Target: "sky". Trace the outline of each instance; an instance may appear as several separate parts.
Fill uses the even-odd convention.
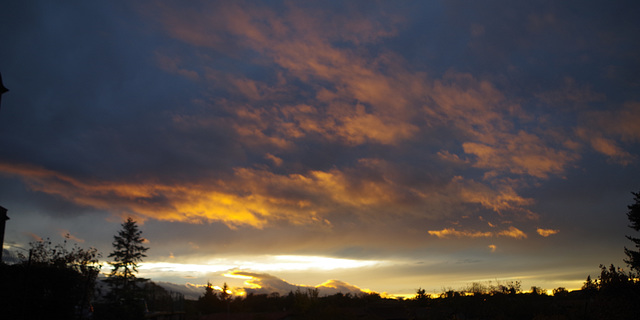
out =
[[[624,267],[624,246],[632,247],[626,212],[640,186],[640,10],[637,1],[188,1],[66,1],[61,4],[43,0],[4,2],[0,7],[0,69],[5,87],[0,113],[0,205],[8,209],[4,247],[7,252],[25,252],[30,242],[48,238],[60,244],[68,233],[68,246],[97,247],[107,262],[113,238],[127,216],[136,219],[149,248],[138,275],[177,285],[229,284],[235,291],[286,292],[297,286],[319,287],[326,293],[372,291],[393,295],[412,295],[421,287],[432,293],[480,282],[497,284],[520,280],[525,291],[531,287],[579,289],[587,276],[597,277],[600,264]]]

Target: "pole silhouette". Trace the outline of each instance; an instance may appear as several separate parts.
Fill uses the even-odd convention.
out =
[[[0,207],[0,263],[2,263],[3,248],[4,240],[5,225],[7,220],[9,220],[9,217],[7,215],[7,209],[1,206]],[[9,91],[3,84],[2,81],[2,77],[0,72],[0,109],[1,107],[1,100],[2,94],[3,94]]]

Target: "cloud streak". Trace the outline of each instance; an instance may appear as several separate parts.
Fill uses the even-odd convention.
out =
[[[504,237],[516,239],[522,239],[527,238],[527,235],[522,231],[515,227],[511,226],[509,228],[504,230],[498,231],[488,231],[484,232],[478,231],[461,230],[457,230],[453,228],[447,228],[440,230],[429,230],[428,233],[439,238],[452,238],[450,237],[459,238],[481,238],[500,237]],[[492,250],[495,250],[495,247],[491,247]]]

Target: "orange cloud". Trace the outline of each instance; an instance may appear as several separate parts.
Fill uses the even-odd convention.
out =
[[[467,231],[460,231],[453,228],[447,228],[440,230],[431,230],[427,232],[431,235],[434,235],[439,238],[444,238],[455,237],[459,238],[466,237],[472,238],[485,237],[492,237],[494,234],[491,232]]]
[[[382,205],[394,205],[402,201],[402,195],[396,190],[397,186],[381,181],[363,179],[355,180],[346,173],[335,169],[328,171],[312,171],[305,175],[300,174],[280,175],[263,170],[243,168],[237,168],[232,176],[224,181],[213,181],[208,184],[172,184],[116,182],[108,181],[84,181],[50,170],[29,166],[0,163],[0,172],[21,176],[33,190],[59,196],[76,204],[105,210],[122,215],[134,215],[145,218],[196,223],[204,221],[220,221],[232,227],[243,225],[262,228],[269,222],[284,220],[294,223],[314,223],[330,227],[332,223],[321,216],[331,208],[349,207],[356,211],[369,207],[373,208]]]
[[[499,236],[504,236],[519,239],[527,238],[526,234],[520,230],[510,225],[509,229],[501,231],[496,234]]]
[[[565,150],[550,148],[548,144],[538,136],[521,131],[517,135],[505,134],[497,136],[499,139],[498,143],[492,144],[487,144],[471,142],[462,143],[465,153],[472,154],[476,157],[475,167],[489,169],[495,172],[507,171],[516,174],[524,174],[540,178],[546,178],[551,174],[560,174],[568,164],[577,159],[577,155]]]
[[[548,229],[537,228],[537,233],[542,236],[545,237],[547,237],[551,235],[557,234],[559,231],[560,230]]]
[[[284,161],[280,158],[276,156],[269,153],[268,152],[265,156],[265,159],[271,160],[274,164],[276,166],[281,166],[283,162]]]
[[[491,252],[495,252],[497,250],[497,246],[492,244],[493,245],[490,245],[488,246],[491,251]]]
[[[267,145],[285,150],[293,147],[296,139],[310,136],[352,145],[375,143],[389,145],[414,138],[423,128],[414,123],[418,118],[430,127],[452,127],[462,133],[464,152],[475,157],[464,161],[446,150],[440,152],[441,157],[459,164],[468,164],[487,170],[486,179],[503,174],[527,175],[540,178],[561,174],[578,156],[562,144],[552,143],[556,139],[522,131],[515,133],[512,118],[524,123],[533,120],[516,103],[512,103],[490,83],[467,74],[449,71],[440,79],[430,80],[425,73],[416,71],[391,51],[369,56],[353,48],[334,46],[335,41],[348,41],[356,45],[374,42],[396,34],[403,18],[380,13],[383,18],[374,22],[357,12],[347,15],[338,15],[321,8],[301,8],[291,4],[279,11],[258,6],[244,6],[234,3],[204,5],[194,21],[189,8],[177,8],[161,5],[150,11],[171,36],[197,47],[226,52],[232,48],[258,52],[262,59],[253,62],[259,65],[274,64],[279,68],[276,82],[263,82],[230,75],[208,68],[208,79],[256,103],[240,105],[221,100],[216,103],[228,105],[229,111],[237,115],[237,122],[232,125],[242,142],[254,148]],[[288,85],[293,80],[308,83],[316,93],[300,105],[289,105],[277,97],[299,95],[298,89]],[[567,82],[567,92],[581,91],[570,78]],[[577,92],[568,96],[575,100],[581,97]]]
[[[637,124],[640,123],[640,102],[634,101],[625,103],[619,110],[614,111],[610,111],[602,117],[597,117],[600,127],[604,128],[606,131],[621,137],[622,140],[627,141],[640,141],[640,126]]]
[[[494,143],[494,133],[510,129],[511,124],[505,120],[506,116],[520,116],[521,110],[515,105],[509,105],[502,94],[487,81],[479,81],[469,74],[448,71],[442,79],[434,80],[428,91],[429,96],[435,104],[429,106],[428,112],[439,121],[455,126],[460,130],[467,133],[470,138],[480,139],[483,143]]]
[[[24,234],[25,234],[29,237],[35,241],[43,241],[43,238],[33,233],[29,232],[24,232]]]
[[[541,178],[546,178],[550,175],[562,174],[567,166],[579,157],[573,151],[556,142],[558,135],[551,132],[536,134],[523,131],[514,132],[513,118],[525,123],[532,121],[532,117],[528,115],[516,104],[510,102],[488,82],[479,80],[468,74],[460,74],[449,72],[440,80],[435,80],[429,97],[436,103],[427,109],[432,118],[454,126],[461,132],[465,133],[466,141],[462,143],[464,152],[473,156],[471,164],[475,167],[489,170],[484,177],[489,178],[506,173],[525,175]],[[459,164],[460,158],[440,151],[441,157]]]
[[[524,232],[512,226],[509,229],[496,232],[485,232],[475,231],[461,230],[457,230],[453,228],[447,228],[440,230],[429,230],[428,233],[435,236],[439,238],[448,238],[452,237],[461,238],[482,238],[497,237],[501,236],[513,238],[518,239],[526,238],[527,236]]]
[[[617,142],[611,139],[603,137],[602,132],[591,129],[583,128],[577,128],[576,132],[579,136],[588,141],[594,150],[609,157],[609,160],[623,165],[627,165],[631,163],[635,160],[635,156],[632,155],[619,146]]]
[[[200,54],[201,69],[183,67],[185,59],[163,52],[156,53],[156,62],[164,71],[182,74],[217,89],[222,89],[235,98],[193,102],[204,109],[211,102],[231,115],[225,119],[198,115],[174,115],[173,124],[182,131],[208,127],[222,127],[232,131],[234,140],[278,166],[284,161],[277,156],[296,149],[298,141],[306,138],[352,146],[366,144],[394,145],[443,128],[456,130],[462,139],[466,160],[444,149],[437,153],[440,158],[460,166],[473,166],[487,170],[487,178],[510,173],[540,177],[561,173],[574,156],[545,143],[543,137],[524,132],[514,134],[511,119],[527,120],[527,115],[489,82],[464,73],[448,72],[440,79],[430,79],[390,51],[368,55],[349,46],[335,46],[335,41],[348,41],[355,45],[375,42],[394,35],[403,18],[380,13],[384,19],[374,21],[355,12],[351,15],[335,15],[323,10],[309,10],[289,4],[284,11],[232,3],[206,3],[196,13],[193,8],[173,7],[164,3],[145,10],[142,14],[156,19],[170,36],[204,51],[210,50],[231,56],[251,52],[247,59],[259,66],[274,66],[274,77],[266,82],[210,68],[206,54]],[[312,223],[329,227],[333,223],[323,215],[338,209],[358,214],[366,212],[416,213],[415,207],[429,207],[428,215],[450,215],[453,206],[478,205],[502,215],[513,212],[536,218],[527,208],[534,200],[521,197],[512,185],[497,179],[488,184],[456,177],[442,179],[443,187],[409,182],[400,168],[376,159],[360,159],[351,167],[275,174],[266,169],[237,168],[222,181],[176,184],[137,182],[82,181],[40,168],[29,172],[14,167],[6,169],[25,178],[34,190],[58,195],[75,203],[124,214],[134,213],[143,217],[194,222],[219,221],[233,227],[245,225],[261,228],[273,221],[285,220],[295,223]],[[304,82],[310,89],[302,93],[292,82]]]
[[[155,11],[169,33],[179,39],[197,46],[212,48],[218,50],[227,45],[219,42],[228,32],[240,41],[234,44],[259,52],[287,71],[284,79],[276,87],[248,79],[242,79],[211,70],[206,72],[214,74],[207,77],[251,100],[269,100],[270,95],[262,94],[267,91],[277,95],[287,92],[286,78],[293,77],[306,82],[317,79],[334,83],[331,95],[324,94],[325,99],[322,104],[322,118],[310,117],[307,113],[293,115],[294,123],[280,119],[277,108],[261,109],[251,126],[244,123],[235,127],[240,134],[252,140],[278,139],[285,140],[296,137],[307,130],[319,130],[329,139],[338,139],[350,144],[360,144],[366,142],[389,144],[412,137],[419,128],[408,121],[411,115],[406,113],[411,97],[422,96],[423,91],[418,84],[423,82],[405,70],[391,71],[400,74],[384,75],[372,61],[349,49],[336,47],[330,44],[336,38],[346,38],[357,43],[376,41],[381,37],[394,35],[393,29],[358,14],[350,15],[348,19],[341,15],[326,14],[326,18],[340,24],[334,25],[316,17],[324,14],[320,8],[311,12],[291,6],[283,12],[275,12],[268,8],[242,7],[236,4],[211,4],[202,9],[207,13],[218,18],[196,23],[185,18],[191,16],[189,12],[177,15],[175,11],[190,10],[159,6]],[[372,111],[366,112],[351,103],[355,100],[371,105]],[[264,135],[268,128],[259,125],[268,123],[280,137]],[[344,103],[352,104],[347,107],[355,112],[344,114]],[[388,17],[390,26],[397,24],[397,17]],[[381,61],[390,66],[390,61]],[[264,121],[267,116],[271,121]],[[283,147],[282,141],[278,146]]]
[[[612,107],[605,111],[599,111],[587,113],[581,119],[583,123],[575,130],[578,136],[589,143],[594,150],[609,157],[609,160],[623,165],[627,165],[636,161],[637,156],[630,153],[623,148],[624,144],[640,141],[640,129],[638,125],[640,122],[640,102],[633,101],[625,103],[622,107],[616,108]]]
[[[503,185],[496,188],[492,188],[484,184],[471,180],[465,179],[459,176],[457,176],[452,179],[450,186],[456,190],[452,193],[460,196],[462,201],[469,203],[476,203],[481,205],[498,213],[509,211],[515,211],[524,212],[528,217],[536,219],[537,215],[525,208],[533,203],[533,199],[524,198],[517,194],[513,188],[507,185]]]
[[[495,189],[481,183],[456,177],[447,184],[416,186],[406,183],[403,171],[394,164],[376,159],[361,159],[355,166],[340,170],[336,168],[326,171],[315,170],[300,174],[275,174],[265,169],[237,168],[223,180],[217,180],[198,183],[179,183],[165,184],[154,182],[139,182],[82,180],[54,171],[31,166],[0,163],[0,172],[21,177],[32,190],[58,196],[78,205],[91,207],[122,215],[133,215],[143,220],[147,218],[195,223],[210,221],[222,222],[233,228],[240,226],[262,228],[271,223],[286,221],[296,224],[311,224],[328,229],[334,225],[330,216],[332,212],[345,211],[358,216],[418,214],[415,209],[427,207],[432,211],[421,214],[434,215],[448,215],[463,207],[455,207],[465,204],[478,204],[501,215],[523,213],[530,217],[536,215],[525,209],[533,200],[523,198],[507,185]]]
[[[594,149],[599,152],[608,156],[615,161],[623,165],[628,165],[633,161],[634,157],[629,153],[625,151],[617,145],[617,143],[612,140],[601,137],[593,137],[591,140],[591,144]]]
[[[72,177],[46,169],[30,166],[0,163],[0,172],[21,176],[33,190],[58,196],[79,205],[108,210],[121,215],[135,215],[163,220],[197,222],[204,220],[215,220],[224,222],[231,226],[244,224],[262,228],[266,220],[261,215],[266,213],[260,199],[251,199],[247,201],[246,197],[223,192],[196,185],[182,185],[182,186],[154,184],[94,181],[81,181]]]
[[[237,115],[238,122],[232,125],[242,141],[252,147],[268,145],[282,149],[293,148],[293,141],[310,135],[351,145],[374,143],[389,145],[415,137],[422,129],[413,122],[421,118],[433,127],[455,127],[467,141],[462,144],[464,152],[475,157],[470,165],[488,170],[486,178],[508,173],[544,178],[563,173],[566,166],[577,159],[576,154],[547,142],[544,137],[521,131],[513,134],[513,118],[526,122],[531,118],[516,104],[510,102],[488,81],[479,80],[468,74],[449,71],[440,79],[431,80],[423,73],[415,71],[391,52],[383,52],[373,57],[347,47],[336,47],[332,41],[372,42],[394,35],[402,19],[387,15],[376,23],[356,13],[346,20],[344,15],[335,15],[316,7],[311,11],[291,5],[281,12],[255,6],[245,7],[235,4],[212,4],[200,9],[213,17],[210,21],[187,21],[190,12],[176,15],[175,11],[192,9],[161,7],[155,12],[168,32],[178,39],[196,46],[219,50],[230,45],[223,40],[230,34],[235,41],[233,45],[239,50],[249,49],[258,52],[283,70],[276,83],[269,84],[228,75],[209,69],[216,84],[225,86],[251,101],[260,100],[262,104],[228,106],[229,110]],[[276,99],[284,94],[299,95],[288,86],[290,78],[313,85],[316,95],[301,105],[289,106]],[[439,153],[444,158],[463,165],[459,157],[444,150]]]

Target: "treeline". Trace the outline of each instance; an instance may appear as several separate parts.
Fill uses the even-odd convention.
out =
[[[546,290],[534,286],[528,291],[522,291],[520,281],[509,281],[502,284],[482,283],[473,283],[459,290],[447,289],[435,296],[427,294],[424,289],[417,289],[414,297],[406,299],[385,298],[376,293],[346,294],[339,293],[327,296],[319,296],[317,289],[300,289],[281,295],[277,293],[265,294],[254,294],[232,297],[223,290],[216,293],[209,283],[203,295],[196,301],[187,301],[187,318],[205,320],[228,319],[413,319],[527,319],[535,320],[558,319],[638,319],[637,307],[640,303],[640,283],[634,274],[625,272],[618,268],[601,266],[601,275],[593,281],[589,275],[581,290],[569,291],[562,287],[553,289],[549,295]]]
[[[211,315],[230,314],[234,315],[243,314],[253,314],[257,316],[269,314],[274,315],[303,317],[322,314],[327,315],[327,311],[336,310],[346,311],[351,308],[365,307],[369,303],[385,300],[377,293],[344,294],[340,293],[328,296],[320,296],[318,288],[299,288],[284,295],[275,292],[270,294],[259,294],[249,293],[245,295],[233,297],[225,292],[226,284],[219,293],[208,284],[203,295],[196,301],[189,301],[188,313],[202,316]]]

